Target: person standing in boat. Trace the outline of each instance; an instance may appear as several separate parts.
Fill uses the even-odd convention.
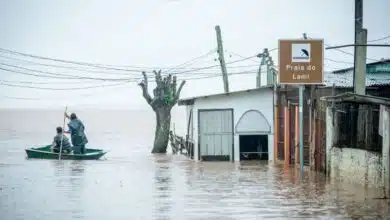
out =
[[[56,129],[57,135],[54,137],[53,142],[51,148],[54,153],[60,153],[61,143],[62,141],[62,152],[65,153],[69,153],[72,151],[72,147],[69,141],[68,137],[67,137],[63,134],[63,130],[62,127],[57,127]]]
[[[71,141],[73,145],[73,150],[75,154],[84,154],[85,152],[85,146],[88,142],[88,140],[85,134],[85,127],[82,121],[77,117],[75,113],[73,113],[69,116],[66,112],[64,116],[71,120],[69,121],[68,126],[69,130],[65,133],[69,133],[71,137]]]

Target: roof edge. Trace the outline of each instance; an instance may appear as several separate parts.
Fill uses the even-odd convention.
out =
[[[272,89],[273,87],[273,85],[268,85],[270,86],[264,86],[257,88],[242,90],[234,91],[226,93],[221,93],[206,95],[191,97],[180,99],[179,98],[178,105],[181,106],[186,105],[190,105],[194,104],[195,100],[198,99],[215,97],[220,96],[226,96],[233,95],[241,93],[250,92],[254,92],[259,91],[265,89]]]

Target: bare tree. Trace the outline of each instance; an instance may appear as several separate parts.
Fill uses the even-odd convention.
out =
[[[139,85],[142,89],[143,97],[152,108],[156,115],[156,125],[154,143],[152,153],[166,153],[168,144],[170,128],[171,118],[171,110],[174,105],[179,101],[180,93],[185,83],[183,80],[177,90],[177,80],[176,76],[169,75],[163,78],[161,75],[161,70],[157,71],[153,71],[155,75],[156,88],[153,91],[154,97],[151,96],[148,91],[148,78],[145,72],[142,72],[143,76],[143,81]]]

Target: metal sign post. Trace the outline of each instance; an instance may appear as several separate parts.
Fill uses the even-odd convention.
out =
[[[301,178],[303,175],[303,147],[304,143],[303,130],[303,124],[304,93],[305,85],[323,84],[324,78],[323,70],[324,56],[323,39],[281,39],[279,42],[279,84],[290,85],[299,85],[299,153]]]

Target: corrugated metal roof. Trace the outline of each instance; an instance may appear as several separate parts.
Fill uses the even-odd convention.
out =
[[[332,86],[334,83],[336,87],[353,87],[353,70],[352,70],[341,73],[327,72],[324,77],[325,85],[326,86]],[[390,85],[390,72],[386,73],[384,73],[366,74],[366,86],[385,85]]]
[[[381,59],[383,60],[379,60],[375,62],[367,63],[367,68],[374,67],[372,66],[377,66],[381,64],[390,64],[390,59]],[[353,67],[349,67],[347,68],[341,69],[333,71],[335,73],[344,73],[350,71],[351,71],[355,68]]]
[[[390,59],[384,59],[377,62],[369,63],[367,65],[366,86],[385,85],[390,85],[390,73],[388,65],[390,64]],[[325,73],[324,78],[325,86],[332,86],[334,83],[336,87],[353,87],[353,79],[354,67],[349,67],[351,68],[347,68]]]

